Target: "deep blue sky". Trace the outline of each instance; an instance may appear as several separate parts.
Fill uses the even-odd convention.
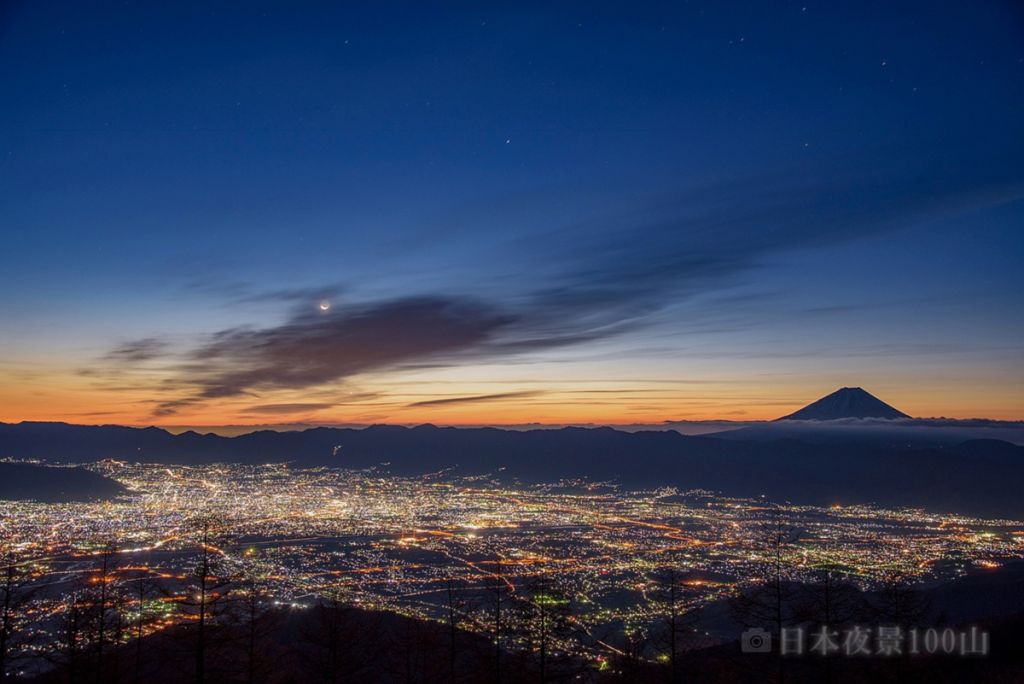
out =
[[[864,384],[911,413],[1024,417],[1024,268],[1024,9],[1016,3],[769,2],[453,4],[211,2],[193,3],[7,2],[0,11],[0,215],[4,238],[0,261],[0,373],[7,378],[2,419],[40,417],[217,422],[286,417],[313,421],[471,419],[627,421],[725,414],[766,417],[843,384]]]

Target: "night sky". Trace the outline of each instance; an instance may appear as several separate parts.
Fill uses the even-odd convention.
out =
[[[844,385],[860,385],[911,415],[1024,419],[1024,11],[1017,2],[747,2],[454,4],[202,2],[109,3],[7,2],[0,5],[0,419],[149,424],[652,422],[673,419],[771,419]]]

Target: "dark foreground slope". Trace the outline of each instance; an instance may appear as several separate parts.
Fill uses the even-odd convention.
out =
[[[314,428],[300,432],[257,432],[232,438],[188,432],[177,436],[156,428],[95,427],[26,423],[0,426],[0,455],[72,461],[88,461],[111,458],[142,462],[195,464],[215,462],[264,463],[289,461],[301,466],[377,467],[398,475],[417,475],[449,469],[458,476],[494,473],[524,481],[551,481],[563,478],[613,479],[629,487],[668,486],[712,489],[739,496],[757,496],[815,504],[875,503],[1010,517],[1024,517],[1024,505],[1018,493],[1024,489],[1024,448],[1000,442],[969,442],[945,448],[902,447],[892,443],[872,444],[852,440],[817,445],[800,440],[749,441],[685,436],[673,431],[625,432],[608,428],[517,431],[488,428],[459,428],[375,426],[363,429]]]
[[[1024,682],[1024,651],[1019,647],[1024,637],[1024,562],[1014,562],[995,570],[976,570],[965,576],[937,584],[884,586],[871,592],[862,592],[835,575],[830,576],[830,583],[795,583],[784,586],[782,608],[788,627],[801,626],[808,635],[819,629],[826,610],[833,616],[830,627],[842,635],[855,625],[868,629],[898,625],[908,640],[911,628],[923,635],[931,628],[940,634],[948,628],[957,634],[974,628],[990,634],[988,654],[928,654],[922,646],[918,655],[910,656],[908,642],[904,647],[904,657],[866,656],[846,657],[840,652],[827,659],[816,653],[786,658],[782,664],[785,681],[815,683],[828,681],[854,683],[885,682]],[[772,654],[743,653],[740,647],[741,632],[751,625],[748,613],[744,622],[739,599],[730,598],[709,605],[700,611],[698,627],[722,638],[723,644],[685,653],[682,666],[688,681],[713,682],[754,682],[777,681],[779,668],[777,640]],[[748,595],[756,595],[758,589],[750,589]],[[832,604],[823,602],[831,596]]]
[[[955,625],[955,634],[975,627],[989,634],[990,653],[986,656],[949,654],[846,657],[842,654],[824,658],[817,653],[785,657],[781,663],[777,653],[765,654],[742,653],[739,641],[683,654],[679,666],[684,681],[706,684],[759,684],[782,681],[792,684],[822,684],[828,682],[841,682],[845,684],[1018,684],[1024,680],[1024,652],[1019,648],[1024,639],[1024,613],[1006,618],[982,621],[973,625]],[[633,682],[656,681],[657,667],[648,667],[649,679],[636,678],[619,680]],[[939,635],[946,628],[938,628]]]
[[[831,626],[844,634],[856,624],[865,629],[898,625],[901,630],[984,630],[991,636],[987,655],[832,656],[827,659],[812,653],[779,661],[776,653],[744,653],[740,646],[740,633],[747,626],[734,622],[723,635],[715,618],[721,606],[714,604],[683,619],[678,630],[676,677],[672,677],[665,618],[655,619],[649,632],[626,635],[621,626],[600,635],[603,645],[559,620],[556,633],[592,647],[603,659],[579,658],[556,648],[548,649],[542,677],[537,642],[521,639],[538,620],[535,606],[509,599],[503,624],[504,647],[497,649],[487,633],[465,631],[461,612],[451,626],[331,602],[302,609],[269,607],[265,601],[252,613],[242,603],[224,613],[200,635],[195,624],[186,623],[122,645],[111,644],[102,655],[94,648],[72,651],[59,634],[54,655],[45,661],[31,656],[17,663],[27,671],[40,673],[28,682],[55,684],[69,681],[164,684],[195,681],[201,643],[205,682],[284,684],[312,682],[438,682],[515,684],[540,681],[615,684],[683,681],[710,684],[759,683],[783,680],[794,683],[957,682],[1018,682],[1024,680],[1024,653],[1019,646],[1024,635],[1021,563],[947,582],[933,588],[909,587],[901,590],[902,617],[893,617],[894,597],[882,591],[865,593],[833,579],[829,589],[842,600]],[[785,625],[812,632],[820,623],[824,583],[787,584],[784,601]],[[88,633],[96,627],[87,622],[83,629]],[[709,628],[716,638],[701,636]]]
[[[497,680],[509,684],[539,681],[535,659],[524,653],[497,652],[490,639],[446,624],[339,604],[325,603],[302,609],[260,608],[256,614],[226,612],[200,634],[193,624],[180,625],[119,647],[109,646],[101,660],[95,648],[73,652],[65,644],[57,644],[58,652],[47,661],[27,659],[22,664],[26,670],[45,670],[29,680],[38,684],[63,684],[67,682],[174,684],[200,681],[221,683],[304,684],[315,682],[365,682],[369,684],[397,684],[405,682],[488,682]],[[200,647],[203,660],[203,677],[196,676]],[[570,663],[556,662],[548,668],[563,671]]]
[[[124,493],[126,489],[115,481],[80,468],[59,468],[17,463],[0,463],[0,500],[32,500],[50,503],[55,503],[109,499]]]

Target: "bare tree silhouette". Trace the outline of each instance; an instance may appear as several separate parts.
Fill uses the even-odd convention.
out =
[[[84,599],[83,592],[76,587],[65,599],[66,607],[61,618],[59,634],[53,659],[54,663],[66,673],[69,684],[76,684],[83,680],[82,674],[86,665],[84,649],[87,643],[86,628],[88,602]]]
[[[502,656],[508,630],[509,614],[509,608],[512,601],[511,593],[512,589],[511,583],[503,574],[500,559],[495,562],[495,570],[489,575],[488,580],[484,585],[481,600],[482,608],[487,631],[490,635],[493,648],[493,680],[496,684],[500,684],[503,679],[502,664]]]
[[[236,633],[236,641],[240,655],[240,679],[248,684],[266,681],[273,666],[267,653],[270,643],[270,636],[277,627],[277,617],[267,609],[267,598],[258,588],[255,582],[248,580],[234,592],[234,603],[231,613],[232,625]]]
[[[905,629],[921,626],[931,611],[931,603],[921,591],[917,589],[913,578],[897,572],[889,574],[884,580],[882,587],[875,595],[870,608],[874,617],[880,622]]]
[[[573,620],[571,597],[551,575],[542,572],[527,583],[520,608],[525,608],[526,614],[523,623],[527,643],[533,652],[537,653],[538,673],[538,681],[545,682],[553,675],[564,677],[565,672],[553,673],[551,658],[553,645],[567,637],[580,635],[579,627]],[[571,669],[568,660],[563,658],[558,664],[563,669]]]
[[[24,629],[27,621],[27,610],[36,593],[31,566],[32,560],[5,544],[0,553],[0,562],[2,569],[0,580],[0,680],[7,680],[11,669],[26,657],[23,651],[30,643],[30,637]]]
[[[117,572],[120,561],[116,544],[109,540],[96,555],[94,566],[89,575],[87,596],[91,609],[89,617],[89,634],[93,651],[92,664],[94,679],[97,683],[115,681],[120,677],[116,669],[116,663],[108,662],[108,646],[116,643],[119,621],[119,602],[118,597],[121,587]]]
[[[140,684],[143,680],[142,676],[145,666],[144,649],[146,629],[155,616],[149,606],[150,602],[163,593],[160,582],[145,571],[134,579],[133,595],[136,603],[136,612],[132,632],[134,643],[133,674],[132,678],[135,684]]]
[[[811,629],[823,628],[830,630],[838,629],[848,625],[859,616],[863,615],[865,608],[863,596],[859,589],[846,579],[845,569],[841,566],[827,562],[819,565],[817,572],[818,578],[816,582],[800,584],[796,593],[796,605],[794,616],[797,621],[811,623]],[[824,682],[831,682],[833,677],[833,654],[827,652],[823,654]]]
[[[647,673],[645,655],[651,647],[649,633],[644,629],[637,627],[627,627],[617,632],[612,639],[616,650],[612,657],[615,667],[616,678],[625,681],[640,681],[644,674]]]
[[[457,667],[457,635],[460,625],[461,617],[464,607],[461,601],[456,598],[454,581],[450,577],[446,582],[446,609],[449,632],[449,673],[452,684],[456,681]]]
[[[334,593],[312,608],[312,619],[302,633],[305,668],[314,680],[329,684],[352,681],[360,681],[372,667],[381,645],[379,625],[367,616],[359,616],[356,609],[347,605]]]
[[[185,582],[184,593],[180,598],[180,605],[189,622],[191,634],[191,646],[194,658],[194,675],[197,684],[205,684],[210,678],[210,658],[214,645],[221,645],[216,632],[217,622],[229,605],[228,601],[235,578],[231,576],[223,562],[223,552],[220,547],[225,543],[226,536],[223,523],[211,515],[203,515],[194,519],[190,524],[195,551],[194,564]]]
[[[648,594],[654,608],[661,616],[660,625],[655,625],[655,644],[662,653],[661,658],[666,659],[669,671],[669,680],[674,683],[680,679],[680,653],[684,648],[685,637],[692,633],[698,617],[697,611],[687,606],[686,599],[691,592],[684,583],[685,575],[672,566],[658,570],[654,575],[655,586]]]
[[[786,554],[791,544],[798,539],[800,533],[784,520],[780,510],[776,509],[774,522],[766,532],[763,547],[768,560],[768,571],[766,581],[752,587],[734,597],[730,603],[731,614],[738,622],[749,627],[770,628],[776,641],[781,638],[782,629],[793,622],[795,616],[794,589],[785,572],[788,566]],[[780,684],[785,681],[785,660],[778,654],[777,660],[777,680]]]

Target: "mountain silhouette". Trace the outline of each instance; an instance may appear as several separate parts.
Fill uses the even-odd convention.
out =
[[[81,468],[51,467],[25,463],[0,462],[0,500],[31,500],[49,503],[62,503],[83,501],[106,500],[126,493],[127,489],[117,482],[113,480]]]
[[[874,502],[883,505],[920,507],[980,515],[1018,518],[1024,514],[1020,493],[1024,488],[1024,447],[990,440],[975,440],[956,445],[917,447],[900,440],[862,441],[846,433],[857,429],[850,424],[826,445],[788,436],[792,426],[821,427],[829,422],[771,423],[781,432],[766,440],[685,436],[673,431],[624,432],[607,427],[516,430],[422,426],[412,428],[382,424],[361,429],[324,427],[291,432],[261,431],[233,437],[187,432],[176,435],[155,427],[81,426],[56,423],[0,424],[0,457],[86,463],[110,458],[132,462],[196,465],[214,463],[262,464],[288,462],[298,468],[328,466],[414,477],[446,470],[454,476],[491,476],[509,482],[536,483],[585,478],[594,481],[614,481],[630,490],[669,486],[718,491],[735,496],[755,496],[821,505]]]
[[[823,421],[850,418],[881,418],[886,419],[909,418],[911,417],[875,397],[860,387],[846,387],[838,390],[814,402],[795,412],[776,420],[816,420]]]

